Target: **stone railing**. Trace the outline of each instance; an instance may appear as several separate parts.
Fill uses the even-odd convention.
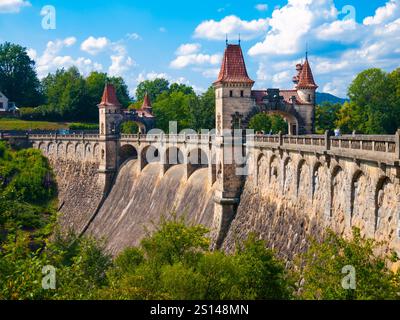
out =
[[[126,141],[138,141],[151,143],[152,142],[158,142],[181,143],[209,143],[213,141],[214,136],[206,134],[150,134],[144,135],[146,134],[121,134],[121,140]]]
[[[30,134],[26,136],[31,140],[98,140],[100,135],[96,134],[86,134],[82,133],[84,134]]]
[[[335,155],[376,161],[393,162],[400,160],[400,130],[394,135],[353,135],[331,136],[327,134],[323,135],[304,135],[300,136],[278,135],[255,135],[247,137],[247,142],[254,141],[254,147],[278,148],[291,150],[320,152]]]

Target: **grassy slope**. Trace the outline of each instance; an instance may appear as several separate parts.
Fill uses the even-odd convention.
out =
[[[51,130],[68,129],[72,123],[62,122],[57,122],[35,121],[29,121],[10,118],[0,118],[0,130],[31,130],[29,129],[36,130],[34,129],[41,130]]]

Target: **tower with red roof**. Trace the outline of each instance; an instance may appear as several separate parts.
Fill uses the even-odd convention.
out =
[[[121,109],[121,104],[118,99],[115,88],[112,84],[106,83],[101,101],[98,105],[99,111],[99,129],[100,161],[99,168],[100,176],[104,178],[107,190],[111,184],[112,178],[118,167],[118,156],[119,134],[118,130],[119,126],[123,120],[123,115]]]
[[[214,83],[216,98],[216,126],[217,134],[222,134],[223,129],[242,128],[241,118],[237,115],[247,114],[251,110],[252,104],[252,97],[251,93],[254,82],[248,75],[242,51],[240,44],[236,45],[231,44],[227,44],[218,78]]]

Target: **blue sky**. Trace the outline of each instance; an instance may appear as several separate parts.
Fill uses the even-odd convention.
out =
[[[235,1],[205,0],[192,2],[188,1],[157,1],[49,0],[43,1],[27,0],[0,0],[0,42],[9,41],[28,47],[30,56],[36,61],[38,75],[42,77],[58,68],[77,65],[82,73],[87,74],[93,69],[124,77],[132,94],[141,80],[164,77],[170,80],[191,85],[199,92],[205,90],[216,78],[225,44],[225,33],[229,34],[230,42],[236,43],[240,32],[242,40],[242,45],[250,76],[256,81],[255,88],[279,87],[290,88],[295,64],[303,59],[306,46],[308,42],[310,61],[320,91],[332,93],[342,97],[346,96],[347,87],[357,72],[370,67],[379,67],[390,72],[400,65],[400,0],[313,0]],[[47,30],[42,28],[43,8],[51,4],[56,10],[56,30]]]

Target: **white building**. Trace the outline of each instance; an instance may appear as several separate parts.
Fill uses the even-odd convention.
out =
[[[9,105],[8,107],[9,103],[8,98],[2,93],[0,91],[0,111],[8,111]]]
[[[16,108],[15,104],[11,102],[9,102],[9,100],[1,91],[0,94],[0,112],[14,112],[18,110],[18,108]]]

